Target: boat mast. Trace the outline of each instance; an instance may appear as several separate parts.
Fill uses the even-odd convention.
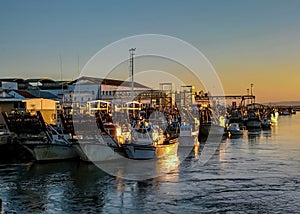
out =
[[[250,84],[251,88],[251,105],[253,102],[253,88],[254,84],[252,83]],[[255,103],[255,100],[254,101]]]
[[[63,94],[64,96],[63,89],[63,80],[62,82],[63,76],[63,71],[62,58],[60,54],[59,53],[60,68],[60,72],[61,86],[61,97],[62,95],[61,99],[61,103],[63,106],[63,102],[65,101],[63,101],[64,97]]]
[[[136,48],[131,48],[130,50],[129,48],[130,62],[129,68],[130,72],[129,70],[129,76],[131,80],[131,94],[133,97],[134,85],[134,63],[133,59],[134,61],[134,56]]]

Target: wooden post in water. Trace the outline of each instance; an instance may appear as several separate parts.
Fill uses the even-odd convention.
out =
[[[2,199],[0,197],[0,214],[2,213]]]

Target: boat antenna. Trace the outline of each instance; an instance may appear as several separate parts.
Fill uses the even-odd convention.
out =
[[[80,74],[80,63],[79,54],[77,57],[77,70],[79,76]]]
[[[251,105],[253,102],[253,88],[254,84],[252,83],[250,84],[251,88]],[[255,103],[255,100],[254,101]]]
[[[62,59],[61,55],[59,55],[60,65],[60,72],[61,86],[61,92],[62,96],[61,101],[63,104],[63,87],[62,74],[63,70]]]
[[[131,94],[133,97],[134,85],[134,57],[136,48],[130,48],[129,51],[130,59],[129,72],[129,76],[131,80]]]

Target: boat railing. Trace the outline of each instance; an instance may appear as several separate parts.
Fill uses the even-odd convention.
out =
[[[132,141],[139,144],[152,144],[152,138],[149,133],[147,129],[143,128],[138,128],[140,129],[132,129],[131,134]]]

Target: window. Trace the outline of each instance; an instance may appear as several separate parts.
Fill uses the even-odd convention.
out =
[[[56,114],[52,114],[52,119],[55,120],[56,120]]]
[[[26,107],[26,103],[24,102],[13,102],[12,104],[12,108],[15,109],[25,109]]]
[[[18,103],[16,102],[13,103],[13,108],[16,109],[18,108]]]

